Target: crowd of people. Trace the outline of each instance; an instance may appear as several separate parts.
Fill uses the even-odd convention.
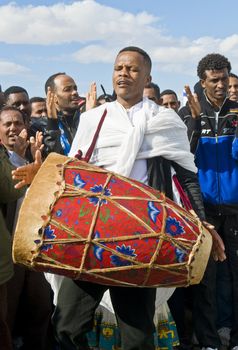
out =
[[[187,104],[181,107],[176,91],[168,89],[161,92],[159,86],[151,78],[151,58],[142,48],[130,46],[121,50],[116,57],[113,70],[113,91],[111,95],[105,92],[97,98],[97,84],[92,84],[86,97],[80,97],[74,79],[62,71],[49,77],[45,84],[46,97],[32,97],[24,87],[10,86],[1,93],[0,126],[0,241],[0,349],[7,350],[85,350],[89,349],[110,350],[142,350],[169,349],[190,350],[195,346],[206,350],[220,349],[223,344],[231,350],[238,350],[238,139],[238,76],[231,72],[231,64],[227,58],[217,53],[208,54],[198,62],[197,70],[198,80],[193,91],[186,85]],[[22,183],[17,185],[11,174],[14,169],[32,170],[33,163],[38,170],[42,161],[52,152],[73,157],[81,150],[85,156],[105,108],[108,112],[96,142],[91,163],[135,179],[165,193],[168,198],[174,199],[174,186],[171,172],[175,173],[195,212],[212,235],[213,247],[203,279],[198,285],[177,288],[163,305],[155,307],[158,290],[151,288],[111,287],[34,271],[13,263],[11,257],[11,244],[20,207],[30,180],[18,178],[16,170],[13,175]],[[102,301],[105,296],[110,300],[112,307],[106,310]],[[108,137],[109,133],[117,138]]]

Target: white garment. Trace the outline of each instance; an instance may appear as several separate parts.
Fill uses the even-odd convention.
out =
[[[158,156],[162,156],[167,159],[174,161],[186,169],[196,172],[197,170],[194,163],[194,156],[190,151],[190,147],[187,135],[187,128],[181,119],[173,110],[158,106],[154,102],[144,97],[142,104],[140,103],[132,107],[134,110],[134,126],[129,120],[126,109],[117,101],[108,103],[86,112],[81,115],[79,126],[70,151],[69,156],[75,156],[80,148],[84,155],[88,149],[91,143],[98,124],[106,107],[107,114],[105,119],[90,162],[99,166],[101,166],[125,176],[129,176],[136,159],[146,159]]]

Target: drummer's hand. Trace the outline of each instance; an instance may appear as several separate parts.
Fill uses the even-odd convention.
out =
[[[220,236],[215,229],[214,226],[205,221],[202,222],[205,228],[209,231],[211,235],[213,240],[212,253],[213,257],[215,261],[223,261],[226,259],[225,248],[223,241]]]
[[[16,169],[12,171],[12,176],[13,180],[17,180],[18,182],[15,186],[16,190],[26,185],[28,185],[32,182],[42,163],[41,153],[38,149],[35,154],[35,162],[19,167]]]
[[[25,158],[25,156],[26,150],[29,144],[29,141],[27,139],[27,130],[25,129],[23,129],[18,136],[15,137],[15,142],[13,147],[13,151],[23,158]]]
[[[97,105],[97,90],[96,83],[94,82],[90,85],[90,89],[89,91],[86,95],[86,111],[90,110],[91,109],[96,107]]]
[[[192,117],[193,118],[195,119],[200,118],[201,110],[201,106],[196,93],[194,94],[192,94],[190,87],[187,85],[185,85],[184,88],[185,91],[187,96],[189,108],[190,108]]]
[[[43,133],[39,131],[37,131],[35,137],[30,137],[30,144],[31,154],[34,160],[35,160],[35,155],[37,150],[38,150],[42,151],[44,147],[43,140]]]
[[[51,119],[57,119],[57,112],[55,100],[56,99],[55,94],[51,89],[52,88],[48,87],[46,100],[47,114],[48,118]]]

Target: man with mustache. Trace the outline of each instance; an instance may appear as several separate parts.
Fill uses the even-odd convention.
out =
[[[44,139],[45,148],[43,153],[48,154],[54,152],[66,155],[68,154],[79,123],[81,109],[85,107],[86,99],[79,96],[77,89],[77,86],[73,78],[64,73],[56,73],[48,78],[45,84],[45,91],[47,95],[48,115],[48,119]],[[93,100],[96,106],[96,84],[92,84],[89,94],[93,96]],[[49,108],[49,99],[52,98],[51,104]],[[87,103],[89,99],[87,95]]]
[[[205,220],[203,205],[197,179],[196,170],[186,134],[187,129],[177,114],[171,109],[162,108],[147,98],[143,99],[143,92],[146,85],[150,82],[151,60],[148,54],[143,50],[137,47],[128,47],[121,50],[116,58],[113,75],[113,87],[117,97],[116,101],[106,103],[81,115],[80,123],[69,156],[75,156],[80,148],[84,156],[88,149],[105,109],[107,113],[98,137],[90,162],[142,182],[166,193],[167,196],[173,198],[171,170],[172,165],[182,185],[187,192],[194,209],[202,220]],[[61,285],[53,318],[57,338],[61,349],[68,349],[89,350],[87,333],[92,329],[94,314],[105,292],[109,289],[112,302],[121,333],[121,346],[123,350],[155,350],[154,335],[155,328],[154,321],[156,288],[135,288],[109,287],[105,285],[72,280],[68,278],[64,278]],[[19,179],[21,184],[30,183],[32,178],[28,173],[29,166],[16,170],[14,177]],[[225,257],[221,240],[217,241],[215,237],[215,257],[223,260]],[[36,163],[33,168],[34,172],[40,167],[40,163]],[[78,289],[75,294],[75,285]],[[204,224],[211,229],[210,225]]]

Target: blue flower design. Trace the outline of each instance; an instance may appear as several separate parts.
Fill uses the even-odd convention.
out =
[[[148,203],[147,210],[148,208],[148,213],[151,220],[155,223],[158,215],[159,215],[161,211],[157,208],[154,206],[154,202],[150,201]]]
[[[56,238],[56,235],[54,233],[55,230],[50,228],[52,227],[49,225],[45,227],[44,231],[44,235],[46,239],[52,239]]]
[[[105,249],[102,248],[96,245],[94,245],[94,254],[95,258],[99,260],[100,261],[102,261],[103,257],[102,258],[102,253],[103,253]],[[95,234],[95,238],[100,238],[100,235],[98,231],[96,231]]]
[[[83,188],[86,184],[86,182],[81,178],[80,174],[77,174],[74,179],[74,186],[79,188]]]
[[[100,194],[101,193],[106,196],[111,196],[111,190],[107,188],[104,189],[102,185],[96,185],[93,187],[91,187],[91,190],[92,192]],[[97,197],[90,197],[89,200],[90,203],[96,205],[97,205],[100,200],[100,205],[105,204],[107,204],[107,200],[105,199],[101,199]]]
[[[178,262],[180,263],[184,262],[184,259],[186,255],[185,252],[178,248],[176,248],[175,251],[176,257]]]
[[[59,208],[56,212],[56,216],[59,217],[63,216],[62,215],[62,210],[60,209]]]
[[[53,245],[51,244],[45,244],[41,246],[40,249],[41,251],[45,251],[46,253],[49,249],[53,249]]]
[[[166,232],[172,236],[180,235],[185,233],[183,228],[180,224],[180,222],[175,219],[176,218],[168,217],[166,221],[166,229],[165,227]]]
[[[124,243],[122,246],[117,246],[116,249],[119,252],[127,256],[134,257],[138,256],[135,253],[135,249],[132,249],[130,245],[128,246],[127,247]],[[110,256],[112,264],[116,266],[128,266],[133,264],[130,261],[122,259],[122,258],[116,255],[112,255]]]

